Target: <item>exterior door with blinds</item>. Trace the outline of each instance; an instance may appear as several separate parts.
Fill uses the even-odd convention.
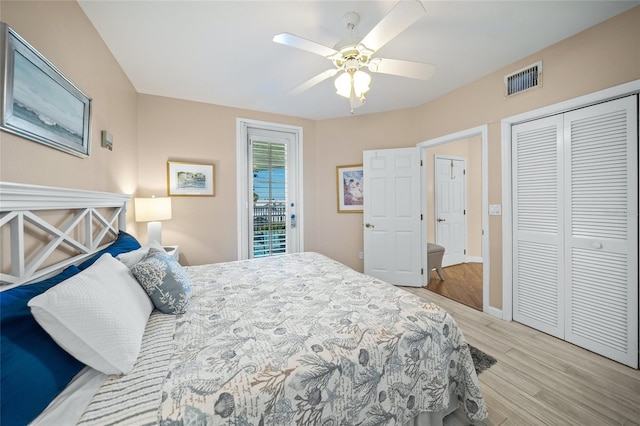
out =
[[[256,127],[246,127],[245,153],[246,163],[244,180],[245,184],[243,196],[245,200],[242,204],[245,209],[241,217],[244,232],[241,232],[241,258],[251,258],[269,256],[300,251],[301,246],[298,214],[301,210],[298,204],[300,198],[299,193],[298,135],[294,132],[274,130]]]
[[[513,225],[514,273],[513,318],[518,321],[633,367],[638,367],[638,124],[637,95],[518,125],[513,127]]]

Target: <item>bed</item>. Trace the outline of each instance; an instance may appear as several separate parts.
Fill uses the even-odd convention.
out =
[[[467,344],[453,317],[437,306],[397,287],[359,273],[319,253],[300,253],[214,264],[182,267],[154,248],[140,245],[126,230],[126,200],[114,193],[114,203],[102,201],[100,207],[115,209],[109,217],[82,203],[52,201],[46,208],[88,209],[89,213],[73,213],[63,222],[64,235],[43,239],[50,252],[52,239],[74,248],[69,258],[44,268],[47,274],[40,274],[12,248],[19,260],[3,261],[5,289],[3,297],[16,289],[37,288],[44,279],[59,283],[48,285],[41,295],[28,294],[30,312],[41,322],[42,299],[58,291],[53,308],[83,316],[77,327],[93,327],[92,312],[108,316],[119,309],[128,316],[125,334],[138,323],[138,330],[119,350],[120,329],[92,346],[92,354],[77,350],[77,336],[69,341],[58,335],[59,330],[36,330],[52,338],[76,364],[50,401],[27,420],[33,424],[214,424],[237,425],[441,425],[443,417],[460,406],[472,422],[488,416]],[[19,232],[15,213],[42,207],[26,200],[55,189],[0,183],[1,225],[9,226],[11,235]],[[160,262],[179,285],[176,295],[146,293],[151,301],[145,301],[138,290],[148,288],[146,280],[156,277],[146,269],[152,262]],[[115,282],[123,281],[122,292],[137,292],[125,297],[110,287],[108,294],[97,297],[100,307],[78,307],[75,294],[66,288],[95,288],[98,293]],[[68,224],[88,215],[87,223],[107,226],[103,233],[85,224],[79,234],[87,234],[91,243],[80,244]],[[3,373],[2,395],[13,390],[10,386]],[[5,235],[2,241],[12,243],[26,239]],[[11,324],[2,321],[3,342]],[[58,317],[37,326],[49,329]],[[113,298],[114,307],[102,309],[108,298]],[[3,424],[8,424],[3,396]],[[137,300],[129,309],[118,305]],[[65,269],[58,278],[56,264]],[[26,192],[15,196],[18,186]],[[38,275],[33,285],[30,275]]]

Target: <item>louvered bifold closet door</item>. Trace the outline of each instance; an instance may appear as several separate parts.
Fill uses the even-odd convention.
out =
[[[555,116],[518,125],[512,127],[513,183],[513,284],[513,319],[560,338],[564,338],[564,296],[560,278],[563,276],[563,249],[562,242],[563,234],[562,219],[561,175],[562,151],[561,147],[562,129],[562,116]]]
[[[638,153],[637,95],[565,113],[565,138],[564,143],[565,167],[565,241],[567,318],[565,340],[636,368],[638,364]]]

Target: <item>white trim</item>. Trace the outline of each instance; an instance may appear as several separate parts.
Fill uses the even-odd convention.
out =
[[[507,123],[503,120],[501,124],[501,162],[502,184],[502,254],[503,258],[502,279],[502,305],[503,319],[509,321],[513,319],[512,296],[512,290],[513,283],[512,279],[513,245],[513,236],[512,231],[513,223],[512,200],[512,182],[511,175],[512,171],[511,166],[512,162],[511,139],[511,123]]]
[[[131,195],[85,190],[73,189],[5,182],[0,182],[0,212],[16,210],[56,210],[72,208],[89,208],[112,207],[123,204],[131,199]],[[125,220],[121,226],[126,226]]]
[[[467,256],[465,260],[465,263],[483,263],[483,258],[481,257],[475,257]]]
[[[248,128],[250,127],[280,132],[287,131],[296,135],[297,141],[297,162],[298,168],[297,173],[298,179],[296,183],[298,190],[298,197],[296,209],[297,230],[299,238],[298,247],[299,251],[304,251],[304,216],[303,163],[303,128],[299,126],[281,124],[242,118],[236,118],[236,139],[237,201],[237,247],[238,259],[246,259],[249,251],[240,243],[246,240],[248,230],[242,225],[248,222],[248,213],[249,203],[247,197],[248,192],[247,181],[247,152],[245,143],[248,137]]]
[[[489,306],[490,294],[490,280],[489,282],[491,264],[490,260],[489,241],[490,232],[489,225],[488,202],[488,124],[476,127],[422,142],[416,145],[422,149],[422,158],[426,163],[426,148],[454,141],[479,135],[481,137],[482,151],[482,218],[482,230],[483,228],[482,243],[483,273],[483,311],[502,319],[502,313],[499,309]],[[423,250],[426,254],[426,244],[427,238],[426,225],[426,221],[423,221],[423,239],[425,246]],[[426,171],[424,171],[422,182],[426,182]],[[426,201],[423,201],[423,207],[426,212]],[[426,273],[423,280],[426,281],[428,275]],[[423,194],[427,191],[422,190]],[[423,195],[425,199],[427,195]]]
[[[503,315],[503,310],[489,306],[490,307],[485,308],[484,311],[485,312],[497,318],[503,318],[504,314]]]
[[[501,121],[501,144],[502,198],[502,251],[503,257],[502,280],[502,307],[503,319],[511,321],[513,314],[512,300],[513,290],[512,272],[513,268],[512,245],[512,186],[511,129],[512,125],[522,122],[541,118],[617,98],[640,92],[640,79],[582,96],[506,118]]]
[[[505,123],[514,124],[564,112],[613,99],[636,93],[640,91],[640,79],[609,88],[568,100],[555,104],[543,107],[530,111],[505,118],[500,123]]]

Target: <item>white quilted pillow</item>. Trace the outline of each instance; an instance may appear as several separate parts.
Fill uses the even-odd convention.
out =
[[[52,338],[65,350],[79,360],[93,368],[107,374],[126,374],[131,371],[140,351],[142,337],[150,314],[153,308],[153,304],[127,267],[107,253],[103,255],[90,267],[30,300],[28,304],[35,319]]]

